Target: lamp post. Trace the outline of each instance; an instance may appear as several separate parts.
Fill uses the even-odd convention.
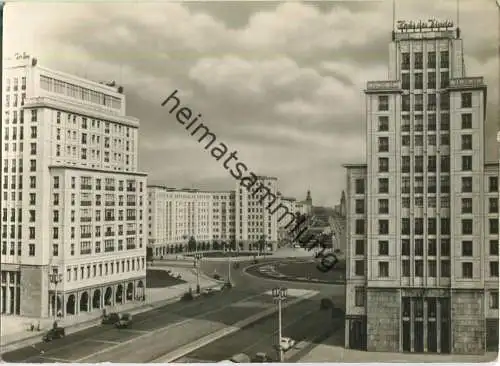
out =
[[[195,256],[196,277],[197,283],[196,288],[196,292],[199,294],[201,292],[199,280],[199,276],[200,262],[202,258],[202,253],[196,253]]]
[[[229,243],[226,247],[227,249],[228,267],[228,283],[231,283],[231,263],[230,259],[231,255],[230,247]]]
[[[54,293],[55,291],[54,300],[54,318],[57,319],[58,302],[57,287],[58,283],[62,282],[62,274],[54,271],[53,273],[49,273],[49,282],[54,284]]]
[[[278,342],[277,346],[278,350],[279,362],[283,362],[283,351],[281,342],[282,340],[282,316],[281,305],[282,301],[285,301],[287,297],[287,289],[285,288],[273,288],[272,293],[273,299],[277,302],[278,306]]]

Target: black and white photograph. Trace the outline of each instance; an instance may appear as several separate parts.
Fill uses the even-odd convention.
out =
[[[318,0],[314,1],[108,0],[1,1],[2,41],[0,181],[0,286],[0,363],[390,363],[497,363],[499,344],[500,0]]]

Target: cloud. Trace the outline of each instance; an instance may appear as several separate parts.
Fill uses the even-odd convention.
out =
[[[198,185],[202,188],[234,188],[234,183],[223,168],[159,104],[177,88],[183,105],[203,115],[203,121],[223,141],[238,151],[248,165],[280,179],[280,191],[303,198],[307,189],[311,189],[315,203],[336,204],[346,181],[342,163],[362,161],[364,156],[364,88],[367,81],[387,78],[391,34],[392,0],[377,2],[250,2],[236,6],[226,3],[137,2],[119,3],[7,3],[4,12],[4,55],[25,51],[38,56],[40,64],[97,80],[114,80],[124,85],[127,98],[127,113],[141,119],[139,166],[147,171],[154,182],[174,186]],[[487,149],[496,152],[494,138],[498,125],[498,89],[497,10],[493,0],[460,0],[460,26],[464,40],[464,50],[468,75],[484,75],[488,86]],[[397,19],[455,18],[457,0],[402,0],[396,2]]]

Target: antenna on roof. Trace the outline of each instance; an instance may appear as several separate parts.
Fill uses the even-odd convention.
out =
[[[396,13],[396,5],[395,0],[393,0],[392,8],[393,22],[392,27],[393,25],[393,32],[395,29],[395,25],[396,19],[395,21]]]

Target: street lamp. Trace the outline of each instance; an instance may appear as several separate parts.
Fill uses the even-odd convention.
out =
[[[197,281],[196,292],[199,294],[201,292],[199,280],[199,276],[200,262],[202,258],[202,253],[196,253],[194,257],[195,258],[196,276]]]
[[[57,291],[57,287],[58,283],[62,282],[63,278],[61,273],[54,271],[53,273],[49,273],[49,282],[54,284],[54,293],[55,291],[54,300],[54,318],[57,319],[58,298]]]
[[[282,339],[282,316],[281,305],[282,301],[286,301],[287,295],[287,288],[272,288],[272,295],[274,300],[278,305],[278,343],[277,345],[279,358],[279,362],[283,362],[283,358]]]

